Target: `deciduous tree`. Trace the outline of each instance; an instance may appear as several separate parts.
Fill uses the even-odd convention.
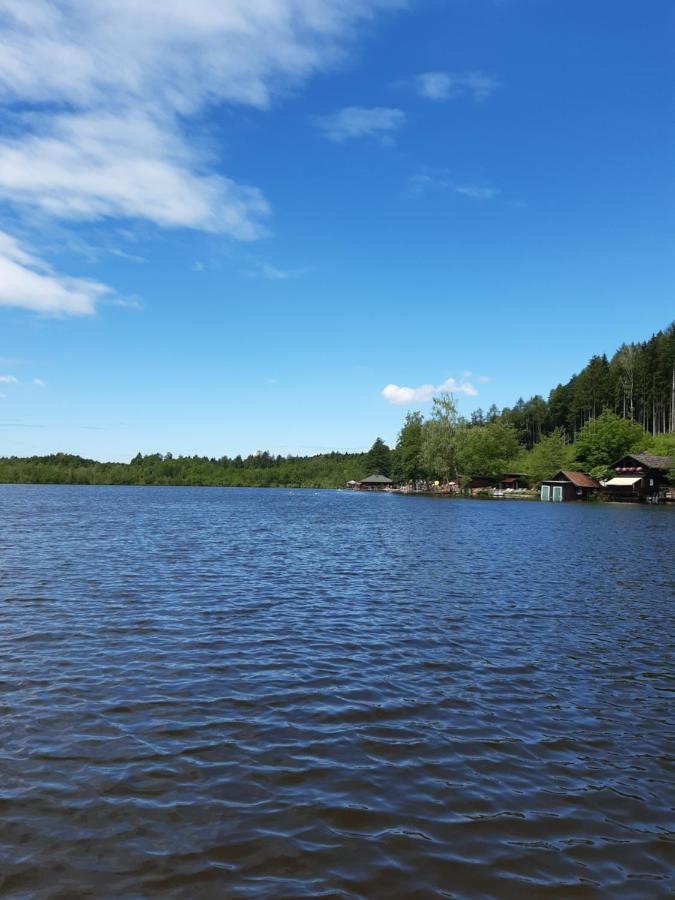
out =
[[[607,409],[596,419],[590,420],[578,433],[575,447],[576,458],[587,470],[608,466],[625,454],[629,452],[638,450],[645,445],[646,435],[642,427],[636,422],[622,417]]]
[[[394,456],[394,468],[397,479],[404,481],[415,481],[421,478],[423,474],[422,456],[423,422],[422,413],[410,411],[406,416],[398,438]]]

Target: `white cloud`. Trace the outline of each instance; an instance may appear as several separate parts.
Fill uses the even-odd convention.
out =
[[[264,262],[260,262],[258,269],[261,276],[269,280],[285,280],[293,276],[290,270],[284,270],[271,264]]]
[[[428,402],[432,399],[435,391],[434,385],[428,384],[416,388],[406,387],[402,387],[395,384],[388,384],[382,391],[382,395],[387,402],[397,405],[405,405]]]
[[[228,234],[239,239],[253,239],[261,234],[260,220],[269,212],[267,204],[258,189],[242,186],[219,175],[202,175],[195,171],[197,161],[175,136],[147,116],[135,114],[122,119],[106,114],[65,115],[52,118],[48,135],[25,135],[20,138],[0,141],[0,193],[16,205],[36,209],[62,219],[91,220],[107,217],[126,218],[143,218],[165,227],[187,227]]]
[[[111,248],[108,252],[112,255],[127,261],[138,263],[146,263],[148,259],[138,254],[132,254],[117,248]]]
[[[438,171],[417,173],[411,176],[408,191],[409,195],[414,197],[423,196],[436,191],[441,191],[452,189],[453,183],[447,171],[443,170]]]
[[[43,379],[35,377],[37,378],[33,378],[32,383],[37,386],[43,387],[46,386],[46,382]]]
[[[193,112],[215,99],[267,108],[273,96],[336,63],[343,54],[343,43],[359,20],[371,18],[378,9],[405,5],[399,0],[196,0],[151,3],[141,0],[69,0],[56,4],[40,0],[2,0],[0,7],[5,13],[5,35],[0,44],[0,89],[10,98],[40,102],[64,102],[76,107],[92,108],[110,104],[111,97],[132,109],[140,100],[183,115]]]
[[[501,86],[499,81],[480,71],[473,71],[462,73],[454,73],[442,71],[433,71],[420,74],[415,78],[414,83],[419,94],[427,99],[438,101],[470,97],[477,102],[482,102]]]
[[[348,139],[366,137],[375,137],[386,140],[391,138],[392,134],[405,123],[405,113],[399,109],[383,107],[366,108],[362,107],[347,107],[332,114],[315,118],[315,122],[321,133],[330,140],[337,142],[343,142]]]
[[[445,72],[429,72],[418,75],[416,79],[416,85],[419,93],[428,99],[435,100],[443,100],[448,98],[450,86],[450,76]]]
[[[18,379],[14,376],[10,375],[0,375],[0,383],[14,384],[18,383]]]
[[[254,270],[249,274],[273,281],[286,280],[301,277],[311,271],[309,267],[303,267],[288,269],[284,269],[264,261],[257,260],[253,260]]]
[[[495,198],[501,193],[500,189],[494,188],[471,185],[460,185],[454,188],[455,192],[459,194],[473,199],[486,200],[490,200]]]
[[[409,184],[408,195],[415,197],[422,196],[434,192],[450,191],[465,197],[481,200],[493,200],[501,194],[501,189],[482,185],[466,184],[458,183],[452,178],[448,170],[438,169],[414,174],[411,178]]]
[[[396,405],[407,405],[430,402],[434,396],[444,392],[474,396],[478,394],[477,389],[469,382],[465,380],[459,383],[453,378],[448,378],[439,385],[425,384],[415,388],[388,384],[382,391],[382,395],[387,402]]]
[[[405,0],[166,0],[158,4],[140,0],[75,0],[0,0],[0,106],[6,107],[0,149],[0,198],[34,220],[36,214],[70,222],[109,219],[146,221],[160,227],[197,229],[248,241],[263,235],[270,206],[259,189],[225,176],[213,155],[205,152],[194,122],[209,107],[228,102],[266,109],[274,98],[340,61],[358,23],[372,17],[380,9],[405,5]],[[29,265],[4,255],[0,302],[35,309],[90,313],[104,286],[53,274],[33,259]]]
[[[97,301],[113,292],[105,285],[89,279],[73,278],[54,272],[45,262],[36,257],[11,236],[0,231],[0,306],[18,307],[49,315],[86,315],[94,312]]]

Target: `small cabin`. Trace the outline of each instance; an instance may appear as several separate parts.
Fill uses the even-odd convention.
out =
[[[375,491],[381,491],[389,489],[393,486],[394,482],[389,478],[380,474],[373,474],[357,483],[356,487],[358,490]]]
[[[544,501],[557,502],[588,500],[592,498],[595,492],[601,489],[600,483],[584,473],[572,471],[560,471],[551,479],[544,480],[541,484],[540,499]]]
[[[472,493],[476,491],[484,491],[495,486],[495,478],[491,476],[476,475],[472,477],[468,487]]]
[[[610,466],[614,473],[613,477],[604,484],[609,499],[621,501],[658,502],[665,500],[669,493],[670,485],[668,478],[669,471],[675,468],[675,456],[658,456],[643,452],[636,454],[628,454]]]
[[[517,490],[527,487],[529,480],[529,476],[524,473],[513,473],[505,473],[500,476],[497,483],[497,488],[500,490]]]

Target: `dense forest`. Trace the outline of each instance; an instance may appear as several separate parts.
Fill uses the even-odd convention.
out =
[[[499,419],[515,426],[520,443],[530,448],[544,436],[560,427],[574,442],[579,430],[588,422],[598,417],[607,408],[625,419],[637,422],[647,432],[654,435],[675,433],[675,322],[646,341],[634,344],[625,344],[608,360],[606,355],[592,357],[587,366],[565,384],[560,384],[551,391],[547,400],[537,394],[525,402],[522,398],[512,407],[500,411],[493,407],[486,413],[477,409],[471,420],[475,425]]]
[[[466,483],[478,475],[498,475],[506,472],[525,473],[533,485],[563,469],[578,469],[600,478],[609,474],[609,465],[627,452],[648,451],[657,455],[675,456],[675,322],[645,342],[624,345],[610,358],[595,355],[581,372],[554,388],[546,399],[538,395],[504,409],[476,410],[468,421],[458,416],[453,398],[447,395],[434,399],[431,416],[425,420],[419,412],[408,413],[390,458],[390,470],[395,478],[404,480],[447,479]]]
[[[41,483],[212,486],[279,487],[333,487],[345,484],[349,480],[362,478],[365,470],[367,454],[352,454],[332,453],[306,457],[283,457],[261,452],[243,458],[184,456],[174,458],[171,453],[143,455],[139,454],[129,463],[103,463],[73,455],[60,453],[41,457],[0,459],[0,483]]]
[[[403,481],[456,480],[466,484],[477,475],[498,475],[505,472],[524,472],[533,484],[563,468],[577,468],[601,477],[611,462],[627,452],[649,451],[661,455],[675,455],[675,322],[646,342],[624,345],[610,358],[595,355],[581,372],[551,391],[547,400],[538,395],[504,409],[476,410],[468,420],[459,416],[453,396],[445,394],[435,398],[430,416],[425,419],[420,412],[408,412],[393,450],[378,437],[368,453],[331,453],[305,457],[281,457],[262,451],[244,458],[174,457],[168,454],[137,455],[130,463],[103,463],[68,454],[26,458],[9,457],[0,459],[0,483],[40,483],[279,487],[337,487],[377,472]]]

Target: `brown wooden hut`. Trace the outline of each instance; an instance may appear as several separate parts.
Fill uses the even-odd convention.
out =
[[[601,486],[599,482],[584,473],[573,471],[560,471],[551,479],[542,481],[541,485],[540,500],[545,501],[560,502],[586,500],[591,499],[595,491],[601,490]]]
[[[522,488],[527,486],[529,481],[529,476],[524,473],[503,473],[499,478],[497,484],[497,488],[501,490],[513,490]]]
[[[479,491],[483,491],[495,486],[495,478],[492,476],[487,476],[477,475],[472,477],[469,486],[470,492]]]
[[[645,452],[635,454],[629,454],[623,457],[610,466],[614,473],[613,477],[604,485],[610,499],[622,501],[640,501],[657,502],[666,498],[670,487],[668,476],[669,471],[675,468],[675,456],[658,456]]]

